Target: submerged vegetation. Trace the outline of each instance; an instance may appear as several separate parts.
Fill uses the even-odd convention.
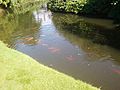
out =
[[[109,18],[113,18],[115,21],[116,22],[120,22],[120,0],[98,0],[100,1],[96,0],[50,0],[47,5],[48,5],[48,8],[53,11],[58,12],[69,12],[79,14],[90,16],[99,17]]]
[[[8,48],[2,43],[0,41],[0,70],[1,68],[0,75],[0,90],[18,90],[101,90],[97,88],[96,88],[81,81],[76,80],[71,77],[64,74],[58,72],[52,69],[42,65],[37,62],[33,59],[28,56],[21,53],[12,49]]]

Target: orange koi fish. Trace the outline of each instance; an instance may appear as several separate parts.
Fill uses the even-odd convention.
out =
[[[112,69],[112,71],[118,74],[120,74],[120,70],[116,69]]]
[[[69,56],[67,56],[66,59],[70,61],[74,61],[75,59],[75,57],[71,55]]]
[[[60,49],[59,48],[51,47],[49,48],[48,48],[52,53],[56,53],[60,51]]]

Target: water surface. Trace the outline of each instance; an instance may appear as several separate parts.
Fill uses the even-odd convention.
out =
[[[6,17],[2,18],[0,18],[0,40],[4,41],[9,46],[30,56],[37,60],[39,62],[45,65],[53,68],[59,71],[74,77],[74,78],[82,80],[95,86],[100,87],[104,90],[120,90],[120,53],[119,46],[120,34],[119,30],[112,30],[104,27],[104,28],[100,26],[96,26],[95,24],[91,24],[85,21],[86,19],[87,18],[76,16],[78,15],[65,14],[55,13],[57,14],[52,14],[51,12],[40,9],[32,12],[28,12],[24,14],[18,15],[10,15]],[[76,29],[80,33],[76,35]],[[93,20],[95,19],[90,19]]]

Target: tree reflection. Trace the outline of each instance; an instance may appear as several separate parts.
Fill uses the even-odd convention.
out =
[[[33,45],[31,44],[37,44],[38,39],[39,37],[38,33],[40,26],[40,22],[38,22],[36,21],[34,15],[30,12],[26,12],[28,13],[18,15],[12,14],[10,14],[2,18],[0,18],[0,40],[4,42],[12,47],[13,46],[18,42],[16,41],[21,41],[21,43]],[[31,37],[34,39],[28,40],[25,38],[31,38]]]
[[[119,42],[118,41],[120,40],[120,36],[117,34],[120,34],[119,30],[113,33],[113,31],[111,30],[108,31],[108,30],[101,27],[96,26],[88,23],[85,23],[83,19],[77,16],[68,14],[63,14],[65,15],[59,14],[54,14],[53,17],[53,21],[55,25],[59,31],[61,35],[62,35],[69,41],[73,44],[78,46],[85,51],[86,55],[91,60],[98,60],[102,61],[107,60],[111,60],[111,61],[115,60],[119,62],[120,62],[120,52],[115,49],[110,47],[104,44],[108,44],[109,45],[114,46],[114,43],[112,43],[117,41],[118,43],[116,43],[116,44],[120,45]],[[76,33],[78,35],[75,35]],[[115,37],[116,40],[114,40]],[[100,45],[103,44],[105,45]],[[75,34],[73,34],[74,32]],[[114,38],[113,37],[114,35]]]
[[[119,48],[120,50],[120,41],[119,43],[120,37],[120,30],[112,30],[104,28],[100,26],[88,23],[84,21],[84,18],[82,18],[76,15],[66,14],[61,14],[57,13],[56,15],[55,13],[53,19],[54,23],[58,29],[63,30],[69,31],[75,34],[76,34],[81,37],[89,39],[95,43],[103,44],[113,46],[111,47]]]

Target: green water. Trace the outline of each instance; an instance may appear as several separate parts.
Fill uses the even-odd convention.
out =
[[[18,15],[13,14],[0,18],[0,40],[6,43],[10,47],[22,52],[32,57],[38,61],[39,62],[45,65],[53,68],[61,72],[63,72],[69,75],[74,77],[74,78],[82,80],[95,86],[100,87],[104,90],[119,90],[120,88],[120,49],[120,41],[119,43],[120,37],[120,33],[119,29],[114,29],[107,27],[110,25],[111,27],[111,21],[108,20],[90,19],[84,17],[76,16],[78,15],[64,14],[56,13],[52,14],[51,12],[41,9],[37,10]],[[100,22],[104,22],[98,26],[97,24],[102,23]],[[94,22],[95,23],[90,23],[90,22]],[[105,23],[106,25],[102,24]]]

